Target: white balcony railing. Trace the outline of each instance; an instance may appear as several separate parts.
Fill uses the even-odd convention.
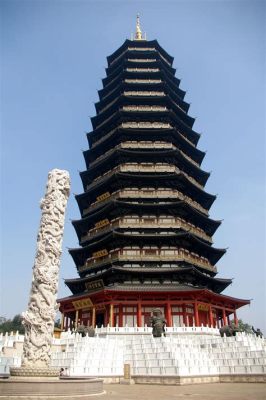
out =
[[[208,216],[208,210],[203,207],[198,203],[178,190],[161,188],[156,189],[154,188],[138,189],[126,188],[114,192],[106,198],[97,200],[91,204],[88,208],[84,209],[83,214],[84,215],[91,211],[100,205],[102,206],[106,203],[114,199],[130,199],[134,200],[149,199],[153,200],[159,199],[161,203],[170,204],[168,200],[179,200],[184,201],[190,205],[204,214]]]

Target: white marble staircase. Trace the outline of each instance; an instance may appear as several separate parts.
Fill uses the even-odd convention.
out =
[[[107,335],[93,338],[76,336],[70,336],[61,339],[61,343],[65,348],[53,354],[52,365],[65,368],[68,374],[75,376],[83,375],[109,377],[121,377],[123,373],[123,364],[131,364],[131,374],[134,379],[138,377],[214,377],[218,378],[223,375],[266,376],[266,348],[265,339],[258,338],[253,335],[239,334],[235,337],[230,338],[207,334],[198,335],[189,333],[179,334],[169,334],[165,337],[159,338],[154,338],[149,334],[131,334]]]
[[[64,374],[72,376],[94,376],[103,377],[108,382],[118,382],[123,376],[124,364],[130,364],[131,375],[136,382],[146,382],[179,384],[181,381],[187,383],[234,380],[266,382],[266,339],[243,333],[238,333],[236,337],[220,337],[217,330],[212,328],[178,327],[167,330],[166,337],[158,338],[152,338],[150,328],[102,328],[97,330],[95,337],[91,338],[65,332],[60,339],[54,339],[53,343],[51,363],[53,367],[64,368]],[[4,336],[0,334],[0,375],[8,375],[10,366],[20,366],[23,341],[23,335],[12,334]]]

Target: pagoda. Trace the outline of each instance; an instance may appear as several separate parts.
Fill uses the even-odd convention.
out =
[[[175,75],[172,58],[155,40],[149,41],[143,37],[137,16],[136,34],[132,40],[126,40],[120,48],[107,58],[108,65],[96,109],[96,116],[91,119],[92,131],[87,134],[89,150],[84,151],[86,170],[80,173],[84,191],[76,197],[82,218],[72,221],[81,246],[69,250],[75,264],[79,278],[64,280],[73,295],[58,300],[63,318],[61,326],[65,329],[76,327],[80,323],[91,326],[142,326],[148,324],[152,309],[160,308],[167,321],[167,326],[209,326],[218,327],[228,324],[232,319],[237,323],[236,309],[250,302],[220,294],[231,283],[231,279],[217,278],[216,264],[226,251],[213,246],[212,236],[222,222],[209,218],[209,210],[216,197],[204,190],[210,174],[200,167],[206,153],[196,147],[201,136],[193,128],[194,118],[188,115],[189,105],[185,100],[185,92],[179,87],[180,81]]]

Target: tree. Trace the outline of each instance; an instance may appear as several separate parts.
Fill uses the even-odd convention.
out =
[[[24,334],[25,332],[25,328],[23,324],[22,323],[22,316],[19,314],[18,314],[14,316],[12,320],[11,319],[7,319],[3,317],[1,317],[0,326],[0,333],[4,333],[13,331],[14,332],[18,331],[20,334]],[[55,327],[61,328],[60,327],[60,321],[59,318],[56,322],[55,320]]]
[[[24,334],[25,333],[25,329],[22,323],[22,316],[18,314],[14,316],[13,320],[9,319],[6,320],[2,323],[0,323],[0,332],[2,333],[9,332],[13,331],[14,332],[18,331],[20,334]]]
[[[60,319],[57,319],[54,324],[54,327],[57,328],[61,328],[61,324]]]
[[[252,328],[252,326],[247,323],[243,322],[240,318],[238,321],[238,326],[240,330],[247,333],[251,333],[251,334],[253,333]]]

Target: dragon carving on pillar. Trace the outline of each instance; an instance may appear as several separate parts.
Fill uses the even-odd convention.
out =
[[[56,301],[61,253],[65,214],[66,206],[70,191],[70,180],[68,172],[59,169],[55,169],[49,172],[46,192],[45,196],[41,201],[40,206],[42,213],[39,230],[37,238],[37,248],[33,270],[33,276],[28,308],[22,315],[25,328],[25,336],[22,361],[22,368],[35,368],[44,369],[49,368],[55,316],[58,308]]]

